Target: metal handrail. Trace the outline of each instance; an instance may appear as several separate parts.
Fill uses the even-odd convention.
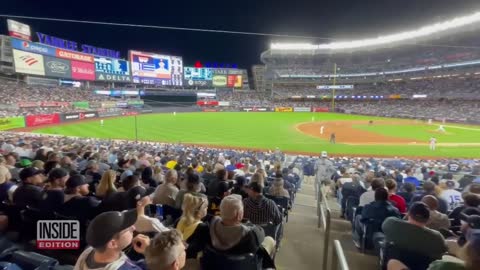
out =
[[[349,270],[349,266],[348,265],[344,254],[343,249],[339,240],[334,240],[334,245],[332,261],[331,270],[338,270],[340,266],[340,270]]]
[[[328,257],[329,247],[330,235],[331,215],[331,211],[328,204],[325,194],[323,194],[320,186],[319,185],[317,195],[318,201],[317,199],[318,217],[318,227],[324,230],[323,257],[322,270],[327,270],[328,264]]]

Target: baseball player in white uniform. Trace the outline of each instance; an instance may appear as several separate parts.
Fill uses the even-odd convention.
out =
[[[431,138],[430,139],[430,150],[434,151],[436,147],[436,139],[437,138],[433,137]]]
[[[323,124],[320,128],[320,134],[323,135],[324,133],[324,128]]]
[[[444,126],[445,125],[439,125],[439,129],[438,127],[437,131],[445,133],[446,132]]]

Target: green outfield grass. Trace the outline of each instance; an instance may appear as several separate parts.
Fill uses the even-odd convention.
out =
[[[331,145],[327,141],[300,133],[294,126],[300,123],[311,121],[314,116],[316,121],[371,120],[387,119],[384,118],[327,113],[249,113],[180,113],[175,116],[171,114],[149,114],[137,116],[138,140],[191,143],[269,149],[277,147],[285,151],[292,151],[318,153],[323,150],[338,154],[371,155],[406,156],[468,157],[473,158],[480,158],[480,146],[464,146],[446,147],[439,146],[436,152],[430,151],[427,146],[413,145],[366,145],[354,146],[342,144]],[[390,136],[414,139],[420,141],[427,141],[432,135],[437,137],[439,142],[458,143],[480,143],[480,127],[467,126],[471,129],[462,129],[463,126],[454,124],[446,126],[447,134],[431,133],[438,126],[425,124],[415,125],[379,125],[355,125],[354,128],[363,129]],[[135,117],[107,118],[103,128],[98,120],[38,129],[34,132],[42,133],[86,137],[121,139],[135,139]]]

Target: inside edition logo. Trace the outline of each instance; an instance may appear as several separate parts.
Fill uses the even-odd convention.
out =
[[[80,225],[78,220],[41,220],[37,222],[37,238],[36,245],[38,249],[51,250],[71,250],[80,248]]]

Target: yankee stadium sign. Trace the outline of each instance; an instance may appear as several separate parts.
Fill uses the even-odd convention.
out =
[[[115,50],[108,49],[96,47],[90,45],[82,44],[77,43],[77,42],[64,39],[37,32],[38,41],[43,44],[49,45],[55,47],[61,48],[69,50],[79,51],[84,53],[113,58],[120,58],[120,52]]]

